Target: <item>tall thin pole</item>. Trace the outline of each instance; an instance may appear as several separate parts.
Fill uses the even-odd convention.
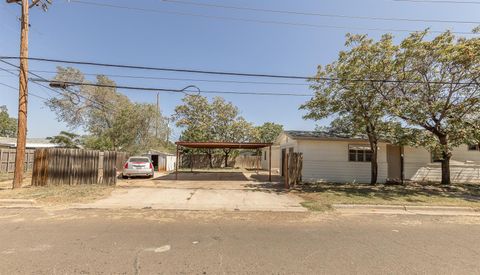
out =
[[[272,180],[271,174],[273,173],[271,173],[272,167],[272,163],[271,156],[272,158],[271,146],[269,146],[269,182],[273,181]]]
[[[18,127],[16,151],[15,166],[13,184],[13,188],[20,188],[22,185],[24,170],[24,165],[26,145],[27,125],[27,113],[28,91],[28,42],[29,20],[29,0],[22,0],[21,34],[20,49],[20,63],[19,86],[19,97],[18,120]]]
[[[157,92],[156,101],[156,108],[157,114],[155,124],[155,137],[158,138],[159,123],[160,115],[161,115],[159,103],[159,92]]]
[[[179,155],[179,147],[177,144],[176,151],[176,159],[175,174],[175,180],[178,180],[178,171],[180,158]]]

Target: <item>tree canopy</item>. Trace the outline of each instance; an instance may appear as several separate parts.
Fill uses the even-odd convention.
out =
[[[257,142],[266,143],[273,143],[280,134],[282,133],[283,129],[283,125],[278,124],[271,122],[267,122],[260,126],[256,126],[253,130],[253,140]]]
[[[324,68],[320,67],[312,85],[316,93],[313,99],[300,107],[309,111],[305,117],[318,120],[334,115],[338,117],[333,123],[334,128],[367,135],[374,153],[379,138],[383,136],[401,143],[407,143],[427,147],[441,155],[442,167],[442,183],[450,184],[449,164],[452,148],[461,144],[478,143],[480,134],[480,54],[480,38],[457,38],[450,32],[445,32],[431,39],[427,39],[428,31],[411,33],[399,44],[394,44],[392,35],[384,35],[378,42],[361,35],[348,35],[346,45],[349,49],[340,53],[338,60]],[[374,182],[374,161],[372,157],[372,182]],[[341,127],[339,122],[349,121]],[[331,81],[324,81],[327,76]]]
[[[79,135],[65,131],[61,131],[58,135],[51,137],[47,137],[47,138],[50,142],[51,143],[59,145],[60,147],[67,148],[80,148],[82,143]]]
[[[167,142],[169,131],[164,118],[154,104],[135,103],[124,95],[118,92],[116,88],[79,85],[62,90],[62,95],[51,99],[47,104],[57,115],[58,120],[64,121],[71,130],[81,128],[89,134],[84,139],[84,146],[92,149],[113,150],[120,150],[134,153],[152,149],[162,149],[168,146]],[[66,81],[84,83],[89,83],[79,69],[58,67],[54,81]],[[105,76],[97,75],[95,83],[104,85],[115,86],[115,82]],[[160,134],[155,136],[155,125],[161,125]],[[158,124],[159,119],[162,123]]]
[[[315,90],[315,96],[300,108],[309,111],[304,117],[308,119],[320,120],[332,116],[337,116],[333,123],[332,130],[341,131],[348,135],[365,134],[369,141],[372,153],[370,158],[371,166],[371,183],[376,184],[378,172],[377,156],[378,152],[378,143],[382,136],[390,126],[386,118],[386,102],[378,90],[383,89],[383,85],[376,85],[363,81],[350,81],[354,79],[383,79],[391,77],[392,69],[392,64],[383,60],[391,60],[395,52],[391,35],[385,35],[377,42],[360,35],[348,35],[346,43],[348,50],[340,52],[338,59],[324,68],[319,67],[316,77],[313,79],[311,87]],[[334,81],[323,81],[326,77]]]
[[[5,105],[1,105],[3,106],[0,106],[0,136],[3,137],[16,137],[17,135],[17,129],[18,123],[16,118],[13,118],[9,116],[7,107]]]
[[[182,133],[179,140],[186,141],[195,141],[199,142],[204,141],[245,142],[251,141],[253,125],[239,115],[239,111],[236,106],[220,97],[214,97],[211,103],[206,97],[199,95],[188,95],[183,98],[183,104],[176,107],[173,119],[178,127],[182,128]],[[228,166],[228,159],[232,149],[222,149],[225,156],[225,166]],[[212,166],[211,162],[213,150],[204,150],[210,159],[210,165]]]

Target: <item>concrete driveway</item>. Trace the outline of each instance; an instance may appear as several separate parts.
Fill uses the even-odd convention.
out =
[[[233,171],[231,172],[222,172],[180,173],[179,180],[175,180],[173,175],[161,174],[152,179],[132,179],[119,182],[118,187],[110,197],[87,204],[75,205],[80,208],[131,208],[140,209],[144,208],[178,210],[212,210],[235,211],[271,211],[294,212],[303,212],[308,211],[300,205],[302,199],[283,190],[280,183],[269,183],[262,181],[267,174],[244,171]]]

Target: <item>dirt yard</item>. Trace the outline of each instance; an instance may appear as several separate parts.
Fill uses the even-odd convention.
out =
[[[30,186],[30,179],[26,179],[23,184],[22,188],[12,190],[12,181],[6,181],[0,182],[0,199],[25,199],[34,200],[41,205],[64,205],[74,203],[84,203],[94,201],[106,197],[111,194],[115,187],[109,186],[89,185],[67,186],[69,185],[59,186],[40,187]]]

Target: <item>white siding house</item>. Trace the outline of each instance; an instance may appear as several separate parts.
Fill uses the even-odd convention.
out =
[[[285,131],[277,139],[272,149],[272,168],[278,169],[281,174],[283,160],[288,152],[299,152],[303,154],[303,180],[307,182],[319,181],[340,182],[357,182],[366,183],[370,182],[370,171],[369,144],[367,140],[361,137],[353,138],[334,136],[320,132],[294,131]],[[386,182],[390,180],[400,180],[402,172],[405,180],[426,181],[439,181],[441,174],[440,163],[432,163],[431,153],[424,148],[404,147],[397,146],[384,142],[380,142],[378,150],[378,182]],[[451,164],[451,176],[453,182],[480,182],[480,151],[465,145],[454,149]],[[268,149],[264,149],[262,157],[262,166],[265,170],[268,166]]]

